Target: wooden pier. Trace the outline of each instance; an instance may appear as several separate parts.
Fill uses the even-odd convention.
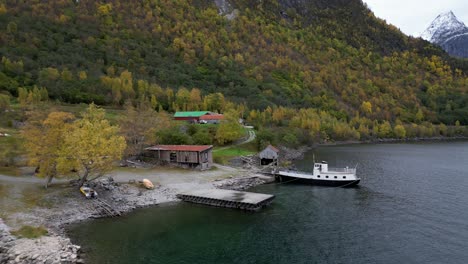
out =
[[[186,202],[202,204],[220,207],[232,208],[250,211],[257,211],[271,203],[275,196],[266,194],[247,192],[219,189],[208,189],[204,190],[196,190],[183,193],[177,195],[178,198]]]

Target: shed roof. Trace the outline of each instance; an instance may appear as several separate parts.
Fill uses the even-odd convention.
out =
[[[200,152],[211,149],[214,146],[210,145],[157,145],[150,147],[146,148],[146,150],[155,151],[161,150],[164,151],[183,151],[196,152]]]
[[[174,117],[199,117],[211,113],[208,111],[189,111],[187,112],[176,112],[174,115]]]
[[[204,115],[199,118],[202,120],[219,120],[224,119],[224,115],[220,114],[213,114],[209,115]]]
[[[275,147],[271,145],[269,145],[264,149],[269,148],[278,153],[280,152],[279,149],[278,149]]]

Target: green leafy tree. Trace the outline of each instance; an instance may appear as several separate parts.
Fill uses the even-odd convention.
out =
[[[216,140],[220,145],[224,145],[227,143],[229,143],[241,138],[243,135],[243,129],[241,124],[239,124],[238,117],[239,114],[236,111],[232,110],[224,114],[225,118],[221,123],[218,128],[215,136]]]
[[[177,145],[183,145],[192,144],[192,141],[190,137],[176,128],[171,128],[173,129],[166,129],[158,132],[157,134],[159,138],[159,140],[161,144]]]
[[[193,142],[194,144],[201,145],[209,145],[213,144],[213,138],[209,133],[208,131],[199,131],[192,136]]]
[[[275,144],[275,137],[274,132],[268,129],[263,129],[259,131],[258,131],[256,135],[255,141],[257,146],[257,150],[259,150],[259,151],[263,149],[268,145],[271,144]]]
[[[5,94],[0,94],[0,112],[6,111],[5,110],[10,108],[10,96],[9,96]]]
[[[16,158],[23,153],[22,143],[21,142],[17,137],[13,136],[11,136],[2,138],[0,143],[2,147],[0,149],[0,166],[7,166],[5,167],[14,166],[15,164],[15,158]]]

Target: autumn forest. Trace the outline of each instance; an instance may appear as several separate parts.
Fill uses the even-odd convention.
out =
[[[439,48],[423,40],[406,36],[393,26],[378,18],[359,0],[333,1],[315,0],[298,7],[288,1],[230,1],[231,9],[222,14],[214,2],[194,0],[188,1],[156,0],[130,1],[117,0],[101,1],[80,0],[28,1],[0,1],[0,104],[0,108],[12,104],[30,106],[45,101],[73,104],[90,103],[120,109],[129,104],[134,106],[145,105],[156,113],[192,110],[208,110],[227,114],[233,118],[243,118],[258,129],[260,140],[295,146],[332,140],[363,140],[381,138],[401,138],[467,135],[468,113],[468,62],[450,57]],[[205,142],[217,143],[214,131],[212,141],[200,136]]]

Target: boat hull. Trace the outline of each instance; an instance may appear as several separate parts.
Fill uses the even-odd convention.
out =
[[[324,180],[318,180],[312,179],[300,178],[289,176],[280,175],[276,175],[275,179],[279,182],[284,183],[294,183],[307,184],[320,186],[341,187],[353,187],[358,185],[360,181],[360,179],[350,180],[346,181]]]

